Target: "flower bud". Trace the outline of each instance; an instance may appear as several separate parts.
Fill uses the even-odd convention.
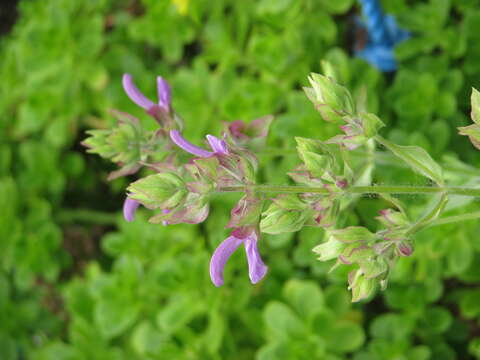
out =
[[[401,256],[407,257],[412,255],[413,251],[413,248],[411,244],[410,243],[402,242],[401,242],[397,244],[397,246],[398,254]]]
[[[365,277],[360,269],[353,271],[349,273],[348,280],[349,284],[349,288],[352,292],[352,302],[357,302],[366,298],[372,295],[375,289],[376,281],[375,279],[368,279]]]

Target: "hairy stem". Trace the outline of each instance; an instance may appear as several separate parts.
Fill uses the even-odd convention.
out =
[[[480,188],[460,187],[450,187],[446,186],[442,187],[430,186],[394,186],[372,185],[370,186],[351,186],[343,191],[347,194],[431,194],[446,193],[452,195],[460,195],[472,197],[480,197]],[[254,191],[260,193],[306,193],[329,194],[329,190],[323,187],[316,187],[289,185],[241,185],[239,186],[228,186],[219,188],[217,192],[237,192]]]
[[[444,209],[448,201],[448,197],[446,193],[443,193],[440,197],[435,205],[415,223],[409,228],[405,234],[407,236],[415,233],[419,231],[423,228],[427,227],[434,221],[435,221]]]
[[[464,221],[472,220],[476,220],[480,219],[480,211],[469,213],[459,215],[449,216],[444,218],[438,219],[430,223],[430,226],[436,226],[454,223]]]

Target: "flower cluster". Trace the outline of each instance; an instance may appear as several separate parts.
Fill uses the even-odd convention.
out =
[[[196,224],[205,220],[209,213],[209,194],[229,186],[247,186],[255,184],[258,162],[253,152],[247,149],[257,149],[264,144],[273,116],[266,116],[247,123],[240,120],[225,124],[225,130],[221,138],[211,135],[206,135],[207,149],[197,146],[185,139],[182,133],[183,126],[179,116],[174,112],[171,101],[171,87],[162,77],[157,77],[157,89],[158,101],[154,102],[144,95],[135,85],[131,75],[125,73],[122,83],[127,96],[158,123],[159,128],[151,134],[143,131],[139,120],[130,115],[116,111],[112,113],[120,118],[118,127],[111,130],[95,130],[87,132],[90,136],[83,143],[91,152],[112,160],[120,166],[120,170],[111,174],[110,179],[135,173],[144,165],[154,173],[130,184],[123,208],[125,221],[133,221],[138,208],[141,204],[148,209],[160,211],[150,218],[150,222],[168,225],[183,223]],[[267,269],[261,258],[258,247],[259,231],[259,221],[263,203],[252,191],[244,196],[232,210],[231,219],[227,226],[231,231],[231,235],[221,243],[212,255],[210,267],[211,280],[217,287],[223,284],[223,269],[230,256],[240,245],[244,246],[249,267],[249,275],[252,283],[257,283],[265,276]],[[187,163],[182,163],[180,152],[185,152],[193,156]]]
[[[214,250],[210,263],[210,277],[216,287],[224,284],[224,268],[231,255],[243,245],[247,259],[250,281],[255,284],[264,278],[268,269],[261,258],[258,243],[262,233],[275,234],[300,231],[305,226],[317,227],[324,235],[324,241],[313,249],[321,261],[335,260],[333,269],[343,265],[349,267],[348,287],[352,290],[353,302],[372,296],[377,287],[385,288],[392,268],[399,258],[412,255],[414,234],[424,228],[433,225],[446,208],[450,194],[479,196],[479,189],[447,188],[441,167],[420,147],[397,145],[380,136],[378,132],[385,125],[376,115],[359,110],[365,108],[355,102],[349,91],[335,80],[335,73],[329,64],[324,64],[327,75],[311,74],[309,81],[311,86],[303,89],[324,120],[337,124],[342,133],[324,141],[297,137],[297,150],[301,163],[288,174],[295,184],[282,186],[257,184],[258,161],[256,155],[265,143],[272,117],[266,116],[247,123],[239,120],[224,124],[224,130],[221,137],[206,135],[205,147],[195,145],[184,137],[182,122],[172,107],[170,86],[162,77],[157,78],[158,102],[153,102],[139,91],[128,74],[123,76],[123,87],[128,97],[158,123],[159,128],[151,133],[144,131],[138,119],[118,111],[112,113],[120,119],[116,129],[91,131],[84,143],[90,151],[117,163],[120,168],[109,176],[113,178],[132,174],[145,166],[151,174],[131,183],[128,187],[123,209],[125,219],[132,222],[140,205],[154,212],[149,222],[170,225],[182,223],[196,224],[206,220],[210,211],[209,198],[214,193],[237,191],[244,194],[230,212],[230,219],[226,226],[231,234]],[[376,145],[386,149],[415,172],[429,179],[435,186],[412,187],[378,186],[372,185]],[[392,206],[379,212],[377,219],[381,225],[375,230],[360,226],[341,227],[344,212],[363,194],[373,194],[380,196]],[[416,192],[420,193],[437,194],[437,198],[418,219],[411,219],[404,206],[392,194]],[[460,128],[460,134],[467,135],[475,146],[480,148],[480,93],[474,89],[472,96],[472,125]]]

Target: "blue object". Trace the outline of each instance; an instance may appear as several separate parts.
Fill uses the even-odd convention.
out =
[[[362,12],[363,18],[356,22],[359,28],[367,33],[367,40],[364,47],[359,48],[358,43],[355,52],[356,56],[364,59],[368,62],[382,71],[389,72],[396,70],[397,66],[394,54],[394,49],[397,44],[410,36],[409,32],[399,28],[393,16],[385,15],[382,10],[378,0],[359,0],[362,6]]]

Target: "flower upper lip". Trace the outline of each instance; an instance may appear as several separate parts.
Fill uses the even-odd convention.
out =
[[[210,157],[216,154],[224,155],[228,155],[229,153],[226,142],[224,140],[211,135],[207,135],[206,137],[213,152],[206,150],[191,143],[183,137],[179,130],[170,130],[170,136],[171,140],[178,146],[184,150],[194,155],[204,158]]]
[[[237,249],[240,245],[244,244],[249,270],[249,275],[250,281],[254,284],[258,283],[266,274],[268,268],[263,262],[260,255],[257,244],[257,234],[255,230],[251,230],[246,236],[241,238],[235,235],[242,229],[237,228],[218,246],[211,257],[210,266],[210,274],[213,284],[218,287],[224,284],[223,274],[226,263],[230,257]]]
[[[134,103],[148,111],[157,106],[161,108],[166,111],[169,111],[171,102],[171,90],[169,84],[160,76],[157,77],[157,84],[158,104],[156,104],[145,96],[134,84],[132,76],[129,74],[124,74],[122,80],[123,87],[125,91],[129,97]]]

